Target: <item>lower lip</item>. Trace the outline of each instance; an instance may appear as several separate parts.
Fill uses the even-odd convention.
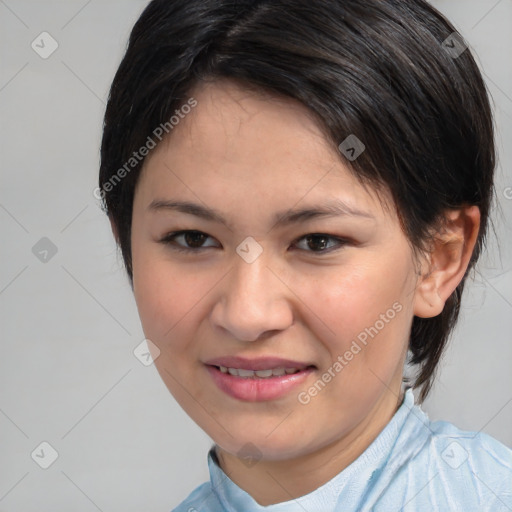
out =
[[[237,399],[252,402],[267,401],[277,399],[287,394],[294,388],[304,383],[307,378],[314,372],[314,368],[308,368],[291,375],[275,376],[267,378],[244,378],[221,372],[217,367],[213,366],[207,365],[207,369],[212,377],[218,388],[230,396]]]

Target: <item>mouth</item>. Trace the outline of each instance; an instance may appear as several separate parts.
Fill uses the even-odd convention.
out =
[[[220,365],[218,366],[213,365],[213,367],[223,373],[246,379],[268,379],[274,377],[281,377],[285,375],[293,375],[305,370],[316,368],[312,365],[303,368],[291,367],[281,367],[258,370],[254,370],[239,368],[228,367]]]
[[[274,400],[286,397],[296,388],[301,385],[307,384],[307,380],[317,371],[316,365],[297,363],[291,364],[287,360],[285,365],[281,359],[278,364],[261,361],[254,361],[247,363],[205,364],[207,369],[213,381],[220,390],[232,398],[246,402],[260,402]],[[253,366],[253,368],[247,368],[247,366]],[[254,366],[259,366],[256,370]]]

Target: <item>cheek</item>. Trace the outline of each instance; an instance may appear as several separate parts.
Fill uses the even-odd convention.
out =
[[[140,251],[134,250],[133,261],[133,275],[134,295],[145,335],[160,346],[165,341],[164,337],[166,333],[170,335],[179,321],[185,314],[194,294],[194,289],[190,286],[188,275],[183,273],[179,274],[172,266],[161,261],[157,258],[151,256],[151,251]]]
[[[326,347],[332,362],[342,356],[346,364],[343,373],[353,379],[366,378],[370,369],[378,375],[393,372],[407,343],[410,324],[412,317],[409,268],[405,260],[388,266],[384,261],[371,265],[343,269],[323,276],[313,287],[304,282],[297,294],[302,297],[308,297],[306,303],[326,327],[317,332],[318,337]]]
[[[317,281],[314,287],[305,282],[300,296],[309,297],[311,308],[324,320],[325,324],[343,338],[355,336],[366,327],[374,325],[387,310],[392,309],[395,302],[399,302],[403,307],[407,292],[405,282],[407,276],[403,273],[386,272],[382,269],[371,268],[345,269],[325,275],[321,281]],[[394,311],[390,311],[390,316],[394,317]]]
[[[219,279],[218,275],[206,270],[202,272],[174,264],[160,252],[152,249],[141,251],[134,250],[133,261],[133,271],[134,295],[143,329],[146,337],[155,343],[162,351],[171,352],[176,356],[188,348],[186,331],[190,329],[195,318],[201,309],[202,304]]]

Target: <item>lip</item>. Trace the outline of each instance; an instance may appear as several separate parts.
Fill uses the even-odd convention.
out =
[[[226,357],[212,360],[205,364],[212,379],[219,389],[231,397],[240,400],[248,402],[260,402],[274,400],[286,396],[295,388],[303,384],[317,368],[313,366],[295,361],[278,358],[264,358],[251,360],[235,357]],[[218,366],[225,366],[235,368],[253,370],[259,370],[282,367],[287,368],[297,368],[301,370],[294,374],[288,374],[281,376],[274,376],[266,378],[244,378],[221,372]]]

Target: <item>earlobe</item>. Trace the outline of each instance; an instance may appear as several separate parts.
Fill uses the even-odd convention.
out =
[[[439,233],[437,233],[430,252],[422,270],[422,275],[418,281],[415,293],[414,308],[414,314],[419,317],[428,318],[439,315],[442,311],[447,300],[462,280],[469,264],[478,236],[480,225],[480,211],[476,205],[456,210],[451,210],[445,213],[446,221]]]

